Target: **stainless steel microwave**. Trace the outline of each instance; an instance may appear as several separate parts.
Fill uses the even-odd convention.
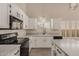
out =
[[[23,21],[17,18],[10,15],[10,29],[15,29],[13,30],[18,29],[22,29],[23,27]]]

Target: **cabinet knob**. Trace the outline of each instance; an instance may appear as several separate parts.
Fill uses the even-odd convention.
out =
[[[11,9],[10,12],[11,14]]]
[[[13,6],[9,5],[10,8]]]

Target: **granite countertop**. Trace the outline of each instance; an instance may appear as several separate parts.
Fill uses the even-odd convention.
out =
[[[0,56],[11,56],[15,53],[16,53],[18,47],[19,49],[20,45],[0,45]]]
[[[17,36],[18,40],[20,38],[24,39],[25,38],[29,38],[29,36]]]
[[[60,40],[56,39],[58,40],[53,40],[53,44],[54,43],[59,47],[66,53],[70,56],[79,56],[79,38],[75,38],[71,37],[73,38],[64,38]]]
[[[25,41],[28,41],[29,39],[29,37],[27,36],[17,36],[18,43],[21,44]]]

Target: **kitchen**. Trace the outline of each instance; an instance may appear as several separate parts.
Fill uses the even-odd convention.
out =
[[[79,41],[78,39],[79,37],[79,22],[78,18],[79,13],[78,12],[79,8],[78,3],[0,3],[0,56],[79,56],[79,43],[78,45]]]

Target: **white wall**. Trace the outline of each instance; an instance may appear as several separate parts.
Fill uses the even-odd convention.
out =
[[[24,3],[16,3],[20,9],[21,8],[26,14],[27,10],[27,6],[26,5],[28,4]]]

